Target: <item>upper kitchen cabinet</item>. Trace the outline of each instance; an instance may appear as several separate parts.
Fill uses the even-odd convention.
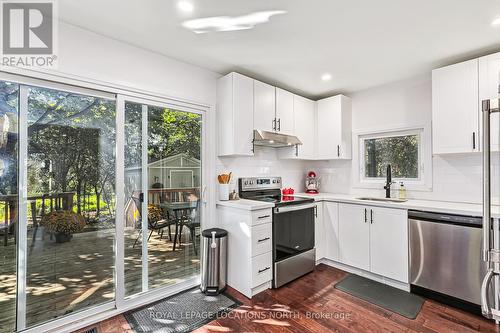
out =
[[[217,106],[218,136],[218,156],[253,156],[254,103],[254,80],[237,73],[233,72],[219,79],[217,83]]]
[[[312,160],[316,159],[316,151],[315,146],[316,140],[315,123],[316,117],[315,102],[306,98],[297,95],[293,95],[294,120],[295,126],[294,135],[298,137],[302,143],[295,148],[280,148],[279,157],[285,159],[297,159]]]
[[[275,87],[259,81],[253,79],[254,85],[254,104],[253,117],[254,129],[269,131],[274,131],[277,129],[276,108],[276,94]]]
[[[292,135],[294,134],[294,95],[287,91],[280,88],[276,88],[276,131],[280,133]]]
[[[334,159],[351,159],[352,122],[352,106],[351,99],[343,95],[339,95],[317,101],[317,159],[329,160]]]
[[[492,107],[497,107],[496,103],[498,102],[500,79],[500,53],[497,53],[479,58],[479,104],[478,109],[481,115],[482,104],[481,106],[482,100],[492,99]],[[500,125],[499,113],[492,113],[490,122],[491,126],[490,133],[490,142],[492,151],[500,151],[500,134],[499,123]],[[481,125],[480,128],[482,130]]]
[[[433,70],[432,75],[432,118],[433,154],[479,152],[479,117],[478,102],[479,98],[478,87],[479,83],[478,72],[478,59],[472,60]]]

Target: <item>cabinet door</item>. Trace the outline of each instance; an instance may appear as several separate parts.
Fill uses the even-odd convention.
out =
[[[258,81],[254,80],[254,129],[270,131],[274,131],[276,127],[275,120],[275,110],[276,106],[275,101],[275,87]]]
[[[340,96],[336,96],[317,101],[317,155],[318,159],[336,159],[340,158],[342,131],[342,126],[341,103]]]
[[[432,73],[432,122],[433,144],[433,153],[437,154],[444,153],[461,153],[479,151],[479,123],[478,100],[478,59],[468,61],[434,70]]]
[[[369,270],[370,266],[369,239],[369,223],[366,217],[370,210],[364,206],[348,204],[339,204],[339,242],[340,258],[342,263],[362,269]]]
[[[407,211],[405,210],[371,207],[370,212],[370,271],[389,278],[407,283],[409,267],[408,264],[408,228]]]
[[[324,205],[323,215],[324,227],[324,235],[326,242],[326,258],[331,260],[338,261],[340,260],[339,251],[339,217],[338,210],[339,204],[334,202],[325,202]]]
[[[320,202],[317,202],[317,208],[316,212],[317,212],[315,220],[315,237],[316,259],[317,261],[321,259],[326,257],[326,242],[324,222],[324,204]]]
[[[295,127],[295,134],[303,144],[298,147],[298,158],[307,159],[315,159],[315,105],[314,101],[305,98],[294,94],[294,105]]]
[[[237,73],[231,73],[217,80],[217,108],[218,130],[218,156],[232,156],[236,155],[245,156],[253,156],[253,128],[254,92],[253,79],[249,78]]]
[[[479,104],[478,108],[480,116],[481,115],[482,105],[481,106],[482,100],[491,99],[493,100],[492,107],[497,107],[498,101],[500,81],[500,53],[496,53],[494,54],[479,58]],[[492,151],[500,151],[500,113],[493,113],[491,116],[491,128],[490,132],[491,148]]]
[[[294,111],[293,94],[280,88],[276,88],[276,105],[277,131],[280,133],[294,135]]]

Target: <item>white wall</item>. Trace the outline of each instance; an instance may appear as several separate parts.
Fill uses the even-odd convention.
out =
[[[358,132],[388,130],[397,128],[416,127],[424,125],[430,126],[432,109],[431,96],[432,85],[430,73],[423,76],[370,89],[353,94],[353,133]],[[481,154],[462,154],[460,155],[444,155],[432,157],[433,176],[432,190],[424,191],[408,191],[409,198],[480,203],[482,199],[481,194]],[[380,196],[384,195],[384,189],[366,189],[354,187],[358,173],[354,168],[356,156],[353,156],[353,161],[339,161],[315,162],[314,166],[319,172],[322,177],[322,183],[321,190],[326,192],[347,193],[358,195],[373,195]],[[492,191],[493,196],[498,196],[498,187],[494,187]],[[498,155],[491,160],[498,164]],[[358,144],[353,138],[353,145]],[[431,131],[427,131],[429,136]]]

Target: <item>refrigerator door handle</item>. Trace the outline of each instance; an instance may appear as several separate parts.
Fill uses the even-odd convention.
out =
[[[492,319],[492,313],[491,308],[488,302],[488,290],[494,273],[492,268],[488,269],[484,278],[482,282],[481,289],[481,305],[482,315],[488,319]]]

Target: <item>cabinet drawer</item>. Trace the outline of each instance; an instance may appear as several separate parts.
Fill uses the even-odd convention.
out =
[[[252,225],[257,225],[267,223],[271,223],[272,221],[272,210],[270,209],[262,209],[264,210],[260,210],[252,211]]]
[[[265,223],[267,224],[262,224],[252,227],[252,240],[251,255],[252,257],[260,255],[272,251],[272,223]]]
[[[252,288],[258,286],[271,280],[272,280],[272,257],[271,252],[269,252],[252,258]]]

